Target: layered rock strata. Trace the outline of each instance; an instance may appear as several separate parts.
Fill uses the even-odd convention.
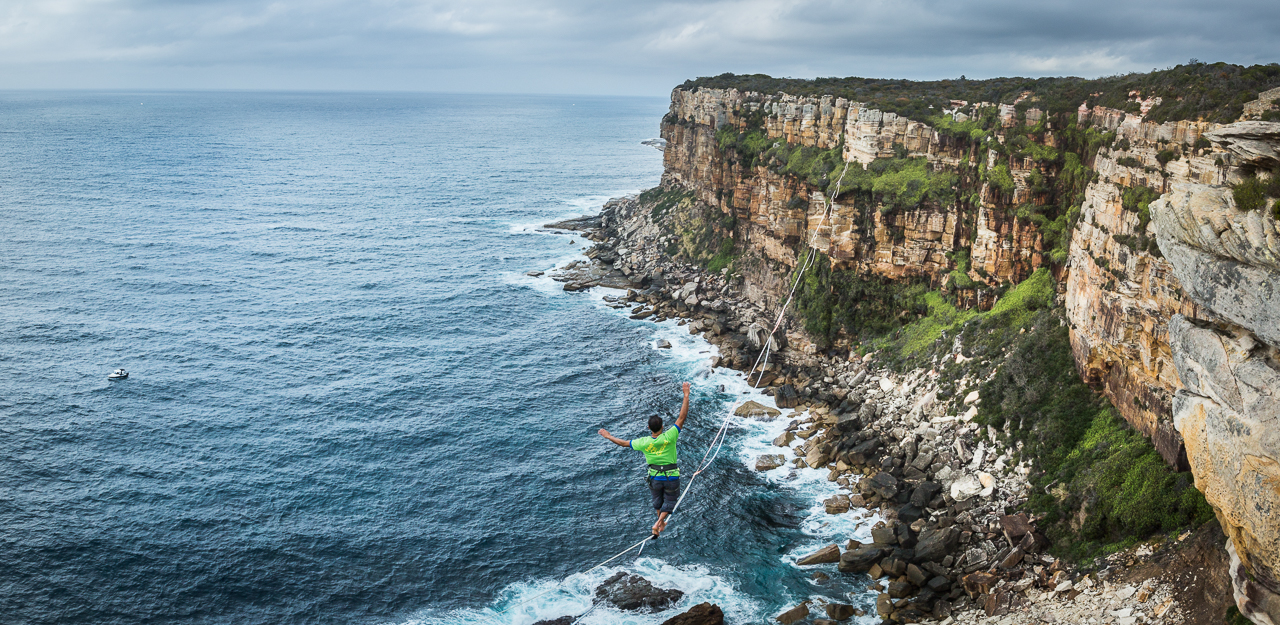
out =
[[[1182,386],[1173,397],[1173,420],[1185,442],[1196,484],[1213,507],[1227,536],[1234,566],[1232,577],[1238,608],[1256,623],[1280,623],[1280,525],[1276,521],[1280,506],[1280,308],[1280,223],[1266,210],[1238,211],[1230,189],[1219,184],[1176,184],[1150,207],[1159,245],[1186,293],[1202,310],[1201,319],[1176,314],[1169,323],[1169,342]],[[1280,123],[1249,122],[1210,133],[1209,138],[1226,146],[1240,162],[1262,169],[1280,164]]]

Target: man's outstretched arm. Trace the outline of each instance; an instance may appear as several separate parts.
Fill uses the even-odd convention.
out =
[[[624,447],[630,447],[630,442],[613,436],[605,429],[601,428],[598,432],[601,436],[618,445]]]
[[[679,429],[683,430],[689,409],[690,383],[685,382],[682,387],[684,396],[681,410],[675,424]]]

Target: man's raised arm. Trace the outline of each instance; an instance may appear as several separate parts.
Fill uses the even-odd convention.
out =
[[[681,410],[675,424],[680,430],[684,430],[684,426],[688,413],[689,407],[690,387],[690,383],[685,382],[682,387],[684,396]]]
[[[630,442],[613,436],[605,429],[603,427],[597,431],[601,436],[618,445],[624,447],[630,447]]]

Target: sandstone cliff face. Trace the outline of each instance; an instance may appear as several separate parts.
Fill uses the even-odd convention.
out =
[[[1275,520],[1280,508],[1280,349],[1280,226],[1267,210],[1237,211],[1229,188],[1220,185],[1177,183],[1151,207],[1159,245],[1186,294],[1200,307],[1200,319],[1176,314],[1169,323],[1168,340],[1182,386],[1172,401],[1173,421],[1183,437],[1196,483],[1216,512],[1231,544],[1236,601],[1242,612],[1257,623],[1280,623],[1280,527]],[[1247,122],[1208,133],[1210,139],[1226,147],[1241,164],[1268,167],[1280,162],[1275,147],[1280,145],[1280,124]]]
[[[956,265],[947,255],[959,250],[971,250],[971,280],[993,285],[1022,280],[1045,263],[1041,233],[998,207],[995,194],[983,188],[979,206],[931,206],[891,212],[847,198],[834,197],[830,214],[825,213],[829,199],[822,190],[792,176],[775,173],[765,166],[747,167],[724,157],[714,134],[723,125],[745,129],[748,116],[760,116],[769,139],[828,150],[843,145],[843,158],[855,167],[895,154],[895,146],[902,146],[909,156],[926,156],[933,167],[948,168],[973,155],[927,125],[840,99],[742,94],[736,90],[699,90],[695,92],[676,90],[662,133],[667,142],[664,180],[693,191],[704,202],[738,218],[744,226],[744,239],[765,258],[788,267],[795,267],[798,248],[810,241],[842,268],[856,267],[863,273],[893,278],[925,277],[937,287]],[[1018,188],[1012,200],[1027,200],[1025,179],[1030,172],[1030,164],[1013,170]],[[981,294],[974,305],[990,306]]]
[[[701,200],[746,224],[743,240],[761,255],[786,267],[795,267],[797,250],[808,241],[842,267],[889,278],[926,277],[935,287],[946,284],[956,250],[970,253],[970,280],[989,285],[1018,282],[1047,262],[1044,236],[1031,223],[1014,218],[1011,206],[1038,202],[1028,180],[1038,167],[1031,159],[1009,159],[1014,194],[1004,199],[983,184],[977,205],[959,204],[885,213],[847,198],[835,198],[830,215],[824,215],[828,197],[805,182],[760,166],[747,170],[720,152],[714,131],[724,125],[744,129],[750,116],[758,116],[770,139],[826,149],[842,145],[845,161],[860,164],[895,155],[895,145],[911,156],[924,156],[937,169],[954,169],[966,158],[996,165],[998,155],[993,149],[979,154],[927,125],[841,99],[749,95],[733,90],[675,91],[662,134],[668,141],[665,178],[695,192]],[[1151,225],[1121,205],[1125,189],[1142,185],[1161,193],[1175,181],[1223,184],[1231,167],[1217,164],[1232,156],[1219,149],[1192,149],[1195,142],[1218,125],[1196,122],[1150,123],[1133,114],[1097,107],[1079,111],[1079,120],[1116,134],[1124,149],[1102,149],[1092,164],[1098,178],[1089,184],[1070,248],[1065,298],[1072,327],[1072,343],[1082,374],[1106,393],[1124,418],[1153,439],[1168,463],[1187,468],[1180,438],[1170,419],[1172,393],[1180,386],[1168,346],[1166,323],[1175,314],[1198,316],[1196,305],[1183,296],[1167,262],[1153,255],[1153,244],[1137,250],[1135,241],[1155,238]],[[986,308],[993,302],[989,291],[978,290],[964,304]],[[1182,158],[1160,165],[1159,153],[1175,146]],[[1013,125],[1014,108],[1006,105],[998,111],[1003,127]],[[1038,109],[1027,110],[1028,122],[1041,118]],[[1045,142],[1058,142],[1051,131]],[[799,208],[792,199],[807,198]],[[752,290],[767,298],[767,289]]]
[[[1077,120],[1116,134],[1087,165],[1093,172],[1071,232],[1066,264],[1059,269],[1074,355],[1082,375],[1108,396],[1124,418],[1150,437],[1168,463],[1190,469],[1229,537],[1237,604],[1255,622],[1280,624],[1280,454],[1280,226],[1267,210],[1238,211],[1228,187],[1250,172],[1280,167],[1280,123],[1249,121],[1226,125],[1186,121],[1154,124],[1128,112],[1081,106]],[[945,288],[958,250],[970,252],[970,280],[987,285],[1019,281],[1047,262],[1044,238],[1035,226],[1012,217],[1012,206],[1038,203],[1032,179],[1044,174],[1031,159],[1006,158],[1014,190],[1003,197],[985,185],[966,201],[884,212],[864,199],[837,197],[829,205],[824,190],[764,166],[748,167],[720,152],[715,130],[726,125],[741,130],[757,123],[771,140],[825,149],[840,147],[844,161],[854,166],[897,155],[923,156],[936,170],[955,170],[980,159],[993,168],[999,154],[955,141],[927,125],[841,99],[809,98],[704,89],[674,92],[662,134],[668,141],[664,182],[686,188],[714,210],[737,218],[739,244],[773,264],[748,271],[746,290],[758,302],[776,305],[786,293],[780,275],[797,264],[797,252],[810,243],[842,268],[890,278],[920,277]],[[1014,108],[1003,104],[998,113],[1002,127],[1013,126]],[[1035,108],[1024,112],[1028,124],[1042,117]],[[991,305],[980,296],[964,304],[985,307]],[[1057,148],[1059,139],[1048,131],[1044,143]]]
[[[1158,124],[1141,122],[1139,116],[1098,108],[1079,112],[1080,119],[1116,132],[1119,145],[1127,149],[1101,149],[1093,165],[1098,178],[1088,186],[1079,221],[1072,235],[1065,303],[1071,325],[1072,345],[1078,367],[1089,382],[1102,388],[1125,419],[1151,438],[1166,461],[1185,470],[1187,466],[1181,442],[1170,416],[1172,395],[1180,386],[1167,339],[1167,322],[1175,313],[1198,318],[1197,305],[1184,296],[1168,262],[1141,243],[1155,237],[1154,226],[1134,210],[1126,210],[1121,199],[1127,189],[1143,186],[1162,194],[1170,185],[1190,180],[1222,185],[1227,168],[1216,165],[1222,151],[1187,149],[1215,125],[1187,121]],[[1157,155],[1168,146],[1182,146],[1183,158],[1161,165]]]

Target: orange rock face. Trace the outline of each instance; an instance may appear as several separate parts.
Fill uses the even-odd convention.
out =
[[[838,267],[894,279],[923,278],[936,288],[947,284],[957,250],[970,252],[969,279],[991,286],[1018,282],[1049,262],[1042,233],[1030,222],[1016,219],[1010,207],[1037,201],[1029,180],[1038,166],[1030,159],[1003,159],[992,149],[978,154],[924,124],[838,98],[811,98],[704,89],[691,92],[676,89],[662,132],[667,142],[664,180],[694,191],[702,201],[736,218],[749,251],[789,268],[796,266],[797,251],[808,245],[828,255]],[[1231,169],[1222,165],[1222,150],[1190,148],[1198,139],[1220,125],[1198,122],[1150,123],[1133,114],[1097,107],[1080,109],[1078,120],[1099,130],[1116,132],[1116,143],[1101,149],[1091,166],[1098,175],[1087,187],[1065,266],[1054,269],[1067,285],[1063,297],[1071,327],[1072,345],[1081,374],[1110,398],[1123,417],[1153,439],[1167,462],[1186,468],[1182,442],[1170,419],[1170,399],[1181,385],[1172,361],[1165,324],[1176,314],[1199,319],[1200,311],[1185,294],[1154,246],[1154,228],[1137,211],[1124,209],[1121,198],[1127,188],[1146,185],[1160,194],[1179,181],[1224,185]],[[1009,163],[1014,192],[1006,199],[983,184],[976,202],[885,212],[861,199],[835,197],[828,214],[826,194],[803,180],[759,166],[748,168],[719,150],[715,130],[726,126],[745,131],[749,119],[758,120],[771,140],[826,149],[842,146],[843,159],[854,167],[898,153],[926,157],[932,168],[954,172],[964,159]],[[1171,146],[1178,146],[1180,157],[1161,166],[1156,155]],[[976,297],[960,300],[969,306],[990,307],[990,296],[979,290]],[[1004,126],[1013,125],[1013,108],[1001,111]],[[753,290],[764,297],[770,290],[759,286]],[[1051,131],[1044,143],[1057,144]]]
[[[843,142],[842,154],[851,167],[860,167],[876,158],[894,156],[896,145],[905,148],[909,156],[926,156],[932,168],[951,169],[969,154],[926,125],[841,99],[742,94],[734,90],[699,90],[695,92],[674,91],[671,111],[663,125],[662,134],[666,141],[664,181],[677,183],[694,192],[704,202],[736,217],[750,246],[766,258],[794,268],[798,249],[812,241],[814,248],[828,255],[837,266],[888,278],[922,277],[939,287],[956,264],[947,255],[959,250],[972,250],[970,279],[991,285],[1022,280],[1044,264],[1042,235],[1029,223],[1020,223],[993,201],[983,200],[979,206],[923,206],[914,210],[882,211],[880,206],[839,196],[829,203],[823,191],[796,177],[773,172],[765,166],[746,167],[721,153],[714,132],[724,125],[745,129],[747,115],[763,113],[763,127],[772,140],[831,150]],[[1019,181],[1031,172],[1029,167],[1014,172]]]

